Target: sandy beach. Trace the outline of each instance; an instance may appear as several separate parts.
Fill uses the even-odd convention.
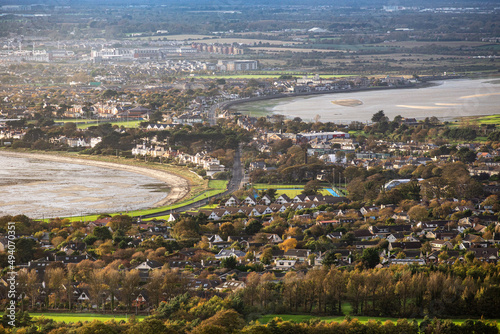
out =
[[[90,159],[78,158],[36,153],[12,152],[4,151],[0,151],[0,155],[25,158],[29,158],[62,163],[78,164],[102,168],[118,170],[139,174],[154,178],[166,184],[170,189],[168,195],[158,202],[150,205],[153,207],[158,207],[168,205],[176,202],[184,198],[189,192],[190,188],[188,180],[177,175],[164,171],[143,167],[132,166],[124,164],[98,161]]]

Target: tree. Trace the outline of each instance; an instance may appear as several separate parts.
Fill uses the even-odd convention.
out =
[[[304,187],[302,194],[307,195],[313,195],[317,194],[320,189],[322,188],[321,183],[317,180],[310,180],[312,181],[308,181]]]
[[[50,268],[45,271],[45,281],[48,287],[51,292],[51,296],[54,296],[54,303],[56,308],[58,308],[62,294],[64,294],[62,287],[65,282],[66,276],[64,269],[60,268]]]
[[[123,278],[121,292],[128,310],[130,313],[130,308],[134,297],[136,292],[139,287],[140,278],[138,270],[131,270],[125,274],[125,277]]]
[[[115,215],[108,224],[114,232],[119,230],[123,231],[127,231],[131,228],[133,220],[132,216],[127,215],[123,215],[119,214],[121,215]]]
[[[225,223],[224,223],[220,226],[219,231],[220,236],[224,239],[227,239],[228,236],[234,235],[235,231],[234,225],[232,223],[228,222],[227,222]]]
[[[429,215],[427,208],[424,207],[420,205],[415,205],[417,206],[413,206],[408,212],[409,218],[415,221],[424,221],[428,219]]]
[[[206,334],[213,333],[228,334],[235,333],[244,327],[245,323],[240,314],[235,311],[231,309],[232,310],[222,310],[218,312],[212,317],[201,322],[191,333],[194,334]]]
[[[283,242],[279,244],[280,249],[284,250],[285,252],[289,250],[290,249],[295,249],[297,245],[297,240],[294,238],[290,238],[283,241]]]
[[[98,309],[101,303],[104,311],[104,294],[108,287],[105,283],[105,274],[104,270],[94,270],[89,273],[87,283],[89,287],[90,297],[93,303]]]
[[[29,271],[24,268],[18,271],[18,276],[17,281],[18,285],[19,293],[24,293],[31,301],[32,308],[34,308],[36,300],[39,294],[38,287],[38,276],[35,269]],[[21,303],[21,310],[24,311],[23,307],[25,303]]]
[[[237,258],[233,256],[230,256],[223,259],[222,258],[221,265],[225,268],[230,269],[234,269],[238,263]]]
[[[382,110],[381,110],[374,114],[373,115],[371,121],[375,123],[382,122],[387,122],[388,120],[388,119],[385,115],[384,111]]]
[[[272,248],[267,248],[265,249],[264,249],[261,255],[260,261],[265,264],[268,265],[270,264],[273,257]]]
[[[112,268],[111,269],[109,266],[104,269],[105,270],[104,275],[104,282],[107,286],[110,296],[111,307],[111,311],[113,312],[115,308],[115,299],[117,294],[118,294],[121,282],[123,278],[123,274],[117,270]]]
[[[112,235],[111,232],[108,227],[104,227],[96,226],[93,231],[93,235],[98,239],[104,241],[110,239],[112,239]]]
[[[133,325],[127,332],[127,334],[155,334],[160,333],[171,334],[178,333],[177,330],[170,328],[166,327],[162,321],[158,319],[144,319],[144,320]]]
[[[36,243],[35,240],[26,238],[19,238],[16,242],[16,249],[15,247],[16,255],[16,263],[20,264],[22,263],[26,263],[29,261],[33,260],[33,255],[34,257]]]
[[[380,263],[380,257],[379,252],[377,248],[367,248],[363,250],[363,253],[361,258],[364,264],[367,268],[373,268]]]
[[[471,163],[475,161],[476,159],[476,153],[468,148],[467,147],[463,147],[459,149],[459,150],[456,154],[456,155],[460,160],[461,161],[465,163]]]

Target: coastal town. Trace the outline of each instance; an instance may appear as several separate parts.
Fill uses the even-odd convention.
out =
[[[0,201],[0,333],[86,334],[91,333],[187,333],[498,333],[500,285],[500,130],[496,26],[499,9],[484,3],[473,7],[425,5],[399,6],[364,4],[358,6],[269,5],[197,4],[94,4],[103,12],[95,12],[89,4],[0,5],[0,189],[6,190]],[[101,182],[105,196],[92,193],[91,183],[54,185],[59,177],[94,176],[100,171],[126,178],[149,178],[136,189],[116,179]],[[420,23],[440,19],[443,25],[426,28]],[[456,16],[468,21],[468,29],[458,29]],[[427,104],[413,104],[412,95],[425,97]],[[397,94],[401,102],[389,104],[390,94]],[[142,200],[132,201],[130,192],[137,192]],[[459,91],[454,99],[445,95],[453,89]],[[327,102],[327,112],[320,105],[319,96]],[[147,202],[147,193],[154,193],[155,201]],[[430,94],[443,95],[443,100],[433,100]]]

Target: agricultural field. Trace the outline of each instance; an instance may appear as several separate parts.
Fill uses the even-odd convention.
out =
[[[134,318],[140,321],[146,317],[138,315],[140,316],[122,314],[120,315],[105,314],[83,313],[30,313],[30,316],[34,318],[42,318],[51,319],[58,322],[72,323],[79,322],[90,322],[96,320],[102,321],[102,322],[114,320],[117,321],[127,321],[130,319]]]
[[[470,41],[411,41],[398,41],[392,42],[388,41],[383,43],[384,46],[391,47],[410,48],[428,46],[439,44],[439,46],[449,47],[454,48],[463,46],[466,47],[482,47],[487,46],[492,44],[488,42]],[[381,44],[372,44],[376,46]]]

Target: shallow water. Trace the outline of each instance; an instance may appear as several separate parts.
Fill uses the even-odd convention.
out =
[[[299,117],[306,121],[312,121],[316,115],[320,115],[320,121],[334,121],[338,123],[349,123],[353,121],[369,122],[373,114],[381,110],[391,119],[398,115],[405,117],[421,119],[434,116],[444,120],[450,120],[464,116],[500,114],[500,85],[498,79],[458,79],[435,82],[435,86],[425,88],[384,90],[319,95],[252,102],[234,106],[234,110],[254,116],[273,113],[282,114],[292,118]]]
[[[9,215],[25,214],[30,217],[35,218],[73,216],[109,212],[113,212],[149,208],[167,196],[167,186],[154,178],[130,172],[84,165],[63,163],[27,158],[15,157],[0,155],[0,215]]]

